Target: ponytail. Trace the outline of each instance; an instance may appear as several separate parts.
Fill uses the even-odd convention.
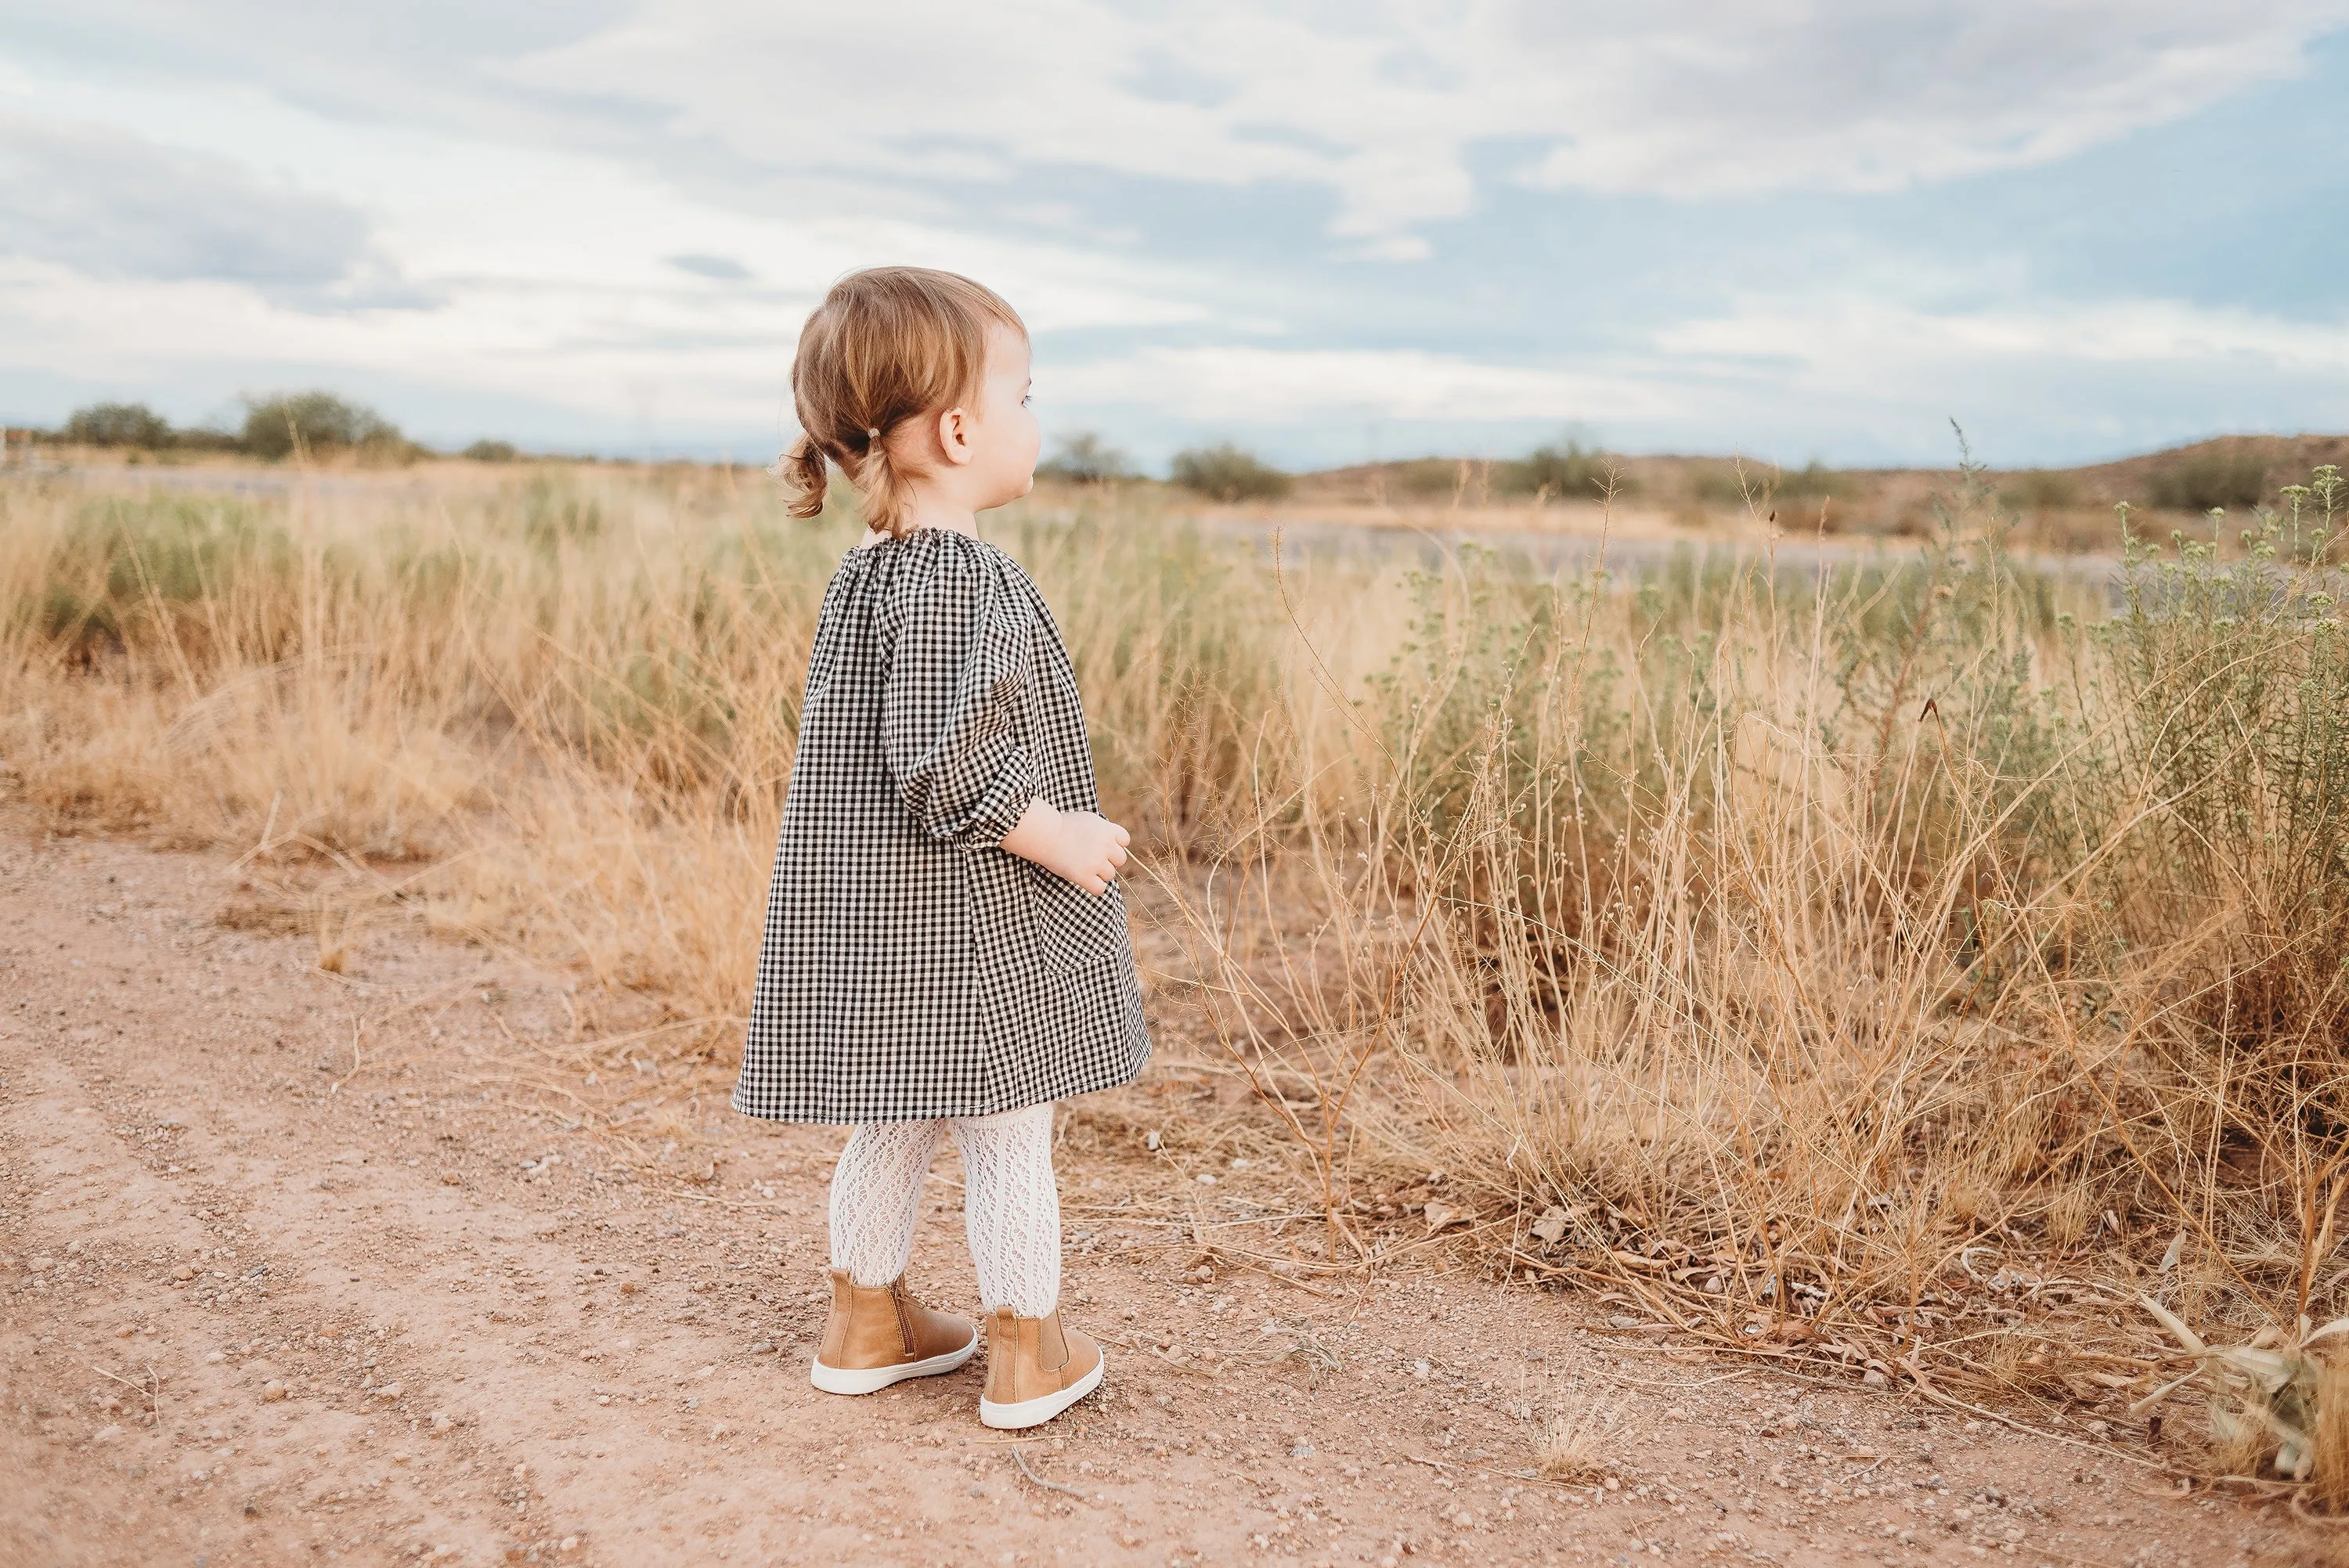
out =
[[[826,455],[812,436],[802,433],[782,455],[781,475],[793,495],[787,510],[791,516],[808,521],[821,515],[830,486]]]
[[[869,529],[896,538],[903,534],[912,499],[905,476],[887,449],[887,430],[877,428],[862,433],[865,445],[855,468],[855,479],[861,496],[861,510]]]

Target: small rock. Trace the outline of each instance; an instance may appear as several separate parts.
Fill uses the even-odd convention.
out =
[[[91,1441],[98,1444],[109,1443],[119,1438],[122,1434],[122,1428],[118,1424],[109,1424],[94,1433]]]
[[[1217,1178],[1209,1173],[1201,1173],[1195,1178],[1197,1184],[1211,1187],[1217,1184]]]
[[[580,1545],[579,1538],[574,1535],[562,1538],[558,1544],[558,1550],[564,1553],[570,1553],[577,1551]]]
[[[183,1264],[172,1271],[171,1277],[174,1282],[183,1283],[192,1279],[195,1275],[196,1270],[191,1265]],[[41,1265],[42,1260],[36,1260],[36,1266]]]
[[[1316,1450],[1310,1442],[1299,1440],[1289,1449],[1289,1458],[1294,1459],[1304,1459],[1312,1457]]]
[[[639,1288],[636,1281],[626,1280],[620,1284],[619,1289],[622,1295],[632,1295],[636,1293]]]
[[[1619,1314],[1609,1316],[1608,1321],[1610,1327],[1620,1330],[1633,1329],[1643,1326],[1642,1320]]]
[[[1889,1379],[1884,1372],[1877,1369],[1869,1369],[1863,1374],[1862,1381],[1864,1386],[1872,1389],[1881,1389],[1889,1386]]]
[[[762,1339],[753,1342],[749,1347],[749,1352],[753,1355],[765,1355],[776,1353],[777,1347],[773,1342]]]
[[[56,1261],[52,1256],[36,1256],[30,1260],[29,1268],[36,1273],[44,1272],[54,1266]]]
[[[282,1401],[287,1398],[288,1392],[287,1386],[282,1381],[274,1379],[265,1383],[261,1392],[261,1400],[265,1403],[271,1403]]]
[[[696,1380],[707,1379],[713,1375],[717,1368],[714,1364],[705,1366],[696,1370],[691,1376]]]
[[[406,1449],[395,1449],[390,1456],[391,1461],[396,1465],[405,1465],[409,1463],[411,1457]]]
[[[431,1415],[429,1424],[429,1430],[431,1436],[438,1438],[445,1437],[454,1429],[455,1423],[452,1418],[444,1412],[436,1411]]]
[[[215,1350],[204,1356],[205,1364],[212,1365],[222,1363],[226,1358],[224,1351]]]
[[[453,1186],[461,1185],[461,1177],[456,1172],[452,1171],[444,1171],[440,1173],[439,1179],[441,1184]]]
[[[373,1397],[388,1400],[399,1398],[402,1391],[401,1386],[397,1380],[381,1385],[373,1390]]]

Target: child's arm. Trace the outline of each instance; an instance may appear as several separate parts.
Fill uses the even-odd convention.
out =
[[[1092,811],[1062,811],[1035,795],[1030,760],[1016,737],[1011,710],[1031,657],[1032,628],[1020,605],[982,563],[964,551],[933,549],[925,569],[901,577],[883,614],[889,662],[884,686],[881,740],[885,768],[901,800],[930,838],[975,845],[995,843],[1095,896],[1103,893],[1126,859],[1127,831]]]
[[[1127,860],[1128,830],[1092,811],[1062,811],[1039,797],[1032,797],[1017,824],[999,841],[1000,849],[1033,862],[1092,895],[1103,893]]]

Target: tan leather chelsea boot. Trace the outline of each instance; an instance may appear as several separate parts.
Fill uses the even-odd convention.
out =
[[[869,1394],[904,1379],[944,1373],[963,1366],[976,1353],[979,1341],[978,1327],[968,1319],[928,1309],[906,1292],[902,1276],[885,1286],[856,1286],[843,1269],[830,1271],[833,1297],[823,1336],[812,1367],[811,1381],[817,1389],[843,1395]]]
[[[998,1308],[988,1319],[988,1359],[980,1404],[981,1422],[994,1429],[1020,1429],[1047,1422],[1098,1387],[1103,1375],[1104,1360],[1101,1348],[1084,1334],[1063,1327],[1058,1310],[1044,1318],[1022,1317],[1007,1306]]]

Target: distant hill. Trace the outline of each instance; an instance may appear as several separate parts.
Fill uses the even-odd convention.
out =
[[[2075,481],[2085,499],[2106,506],[2124,500],[2166,510],[2200,512],[2220,505],[2233,510],[2275,502],[2283,485],[2306,482],[2312,469],[2323,464],[2349,468],[2349,435],[2302,434],[2291,437],[2245,436],[2224,437],[2108,463],[2057,471]]]
[[[1825,528],[1828,532],[1922,533],[1933,524],[1935,497],[1947,492],[1955,470],[1916,469],[1830,469],[1816,463],[1795,470],[1716,456],[1615,456],[1588,451],[1552,468],[1553,485],[1529,484],[1526,461],[1434,457],[1340,468],[1297,476],[1292,503],[1317,506],[1473,507],[1594,502],[1611,478],[1619,504],[1702,523],[1750,510],[1791,528]],[[2277,503],[2282,486],[2303,482],[2319,464],[2349,467],[2349,434],[2292,436],[2228,436],[2106,463],[2068,469],[1992,470],[1988,476],[2002,504],[2050,543],[2074,547],[2101,540],[2114,527],[2111,508],[2123,500],[2147,512],[2194,516],[2219,506],[2233,512]]]

